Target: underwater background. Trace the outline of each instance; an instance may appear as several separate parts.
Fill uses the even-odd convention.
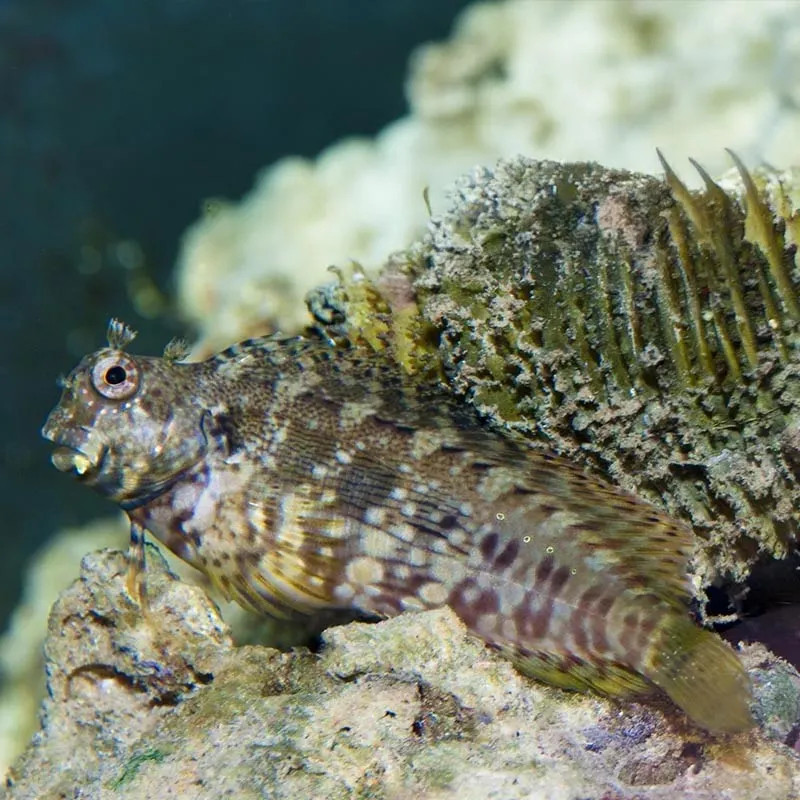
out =
[[[56,377],[70,369],[83,354],[102,344],[108,317],[120,316],[140,331],[137,349],[157,353],[172,335],[192,332],[172,311],[172,274],[182,234],[211,197],[237,198],[250,188],[258,169],[288,153],[313,157],[330,142],[351,134],[371,135],[406,111],[403,85],[409,54],[418,43],[446,36],[463,0],[343,0],[283,2],[279,0],[163,0],[126,4],[110,0],[1,0],[0,5],[0,297],[0,414],[5,423],[0,462],[3,556],[0,560],[0,618],[3,626],[18,597],[27,558],[57,530],[114,512],[106,502],[57,473],[49,463],[49,449],[38,430],[57,397]]]
[[[397,702],[395,675],[460,651],[459,632],[445,616],[382,625],[328,630],[325,673],[363,676],[364,665],[392,678],[380,693],[368,673],[332,696],[331,724],[341,725],[341,704],[368,726],[350,737],[370,765],[411,757],[402,769],[356,770],[373,788],[413,776],[417,787],[446,786],[462,797],[483,797],[512,779],[516,797],[538,796],[534,783],[598,797],[624,781],[634,797],[687,796],[685,788],[736,786],[733,798],[800,796],[800,656],[797,524],[800,366],[780,361],[800,314],[792,286],[769,311],[770,291],[749,292],[746,313],[720,317],[713,285],[691,290],[695,263],[713,275],[730,260],[785,288],[778,252],[790,263],[796,288],[800,223],[800,4],[795,0],[492,0],[485,2],[146,2],[129,7],[104,0],[0,0],[0,249],[3,407],[1,617],[15,611],[0,640],[0,765],[9,768],[41,724],[42,732],[8,774],[20,798],[135,780],[176,780],[176,761],[142,745],[127,722],[161,732],[163,718],[188,716],[186,763],[220,775],[219,797],[243,753],[260,763],[240,774],[261,781],[265,758],[317,783],[313,790],[276,778],[287,796],[330,796],[315,771],[295,770],[282,750],[260,753],[265,716],[254,716],[253,739],[244,738],[233,706],[231,750],[214,748],[211,762],[195,758],[205,730],[218,734],[226,684],[244,708],[272,704],[271,657],[238,644],[293,646],[304,631],[255,617],[196,590],[203,578],[178,561],[148,560],[148,580],[179,593],[159,621],[173,662],[199,666],[208,648],[216,663],[189,677],[189,693],[162,653],[153,656],[148,618],[129,619],[121,563],[128,532],[122,512],[54,469],[38,430],[58,396],[55,379],[104,342],[108,317],[118,316],[140,332],[133,352],[158,353],[175,334],[188,337],[196,358],[270,330],[298,333],[310,320],[304,296],[322,329],[384,344],[386,331],[403,367],[445,366],[449,389],[495,421],[527,434],[548,433],[550,447],[692,524],[699,537],[690,570],[694,607],[737,645],[752,684],[759,737],[713,753],[687,728],[668,729],[658,707],[612,706],[593,696],[577,699],[529,681],[516,687],[520,723],[508,721],[509,689],[518,678],[468,646],[441,674],[422,677],[436,692],[411,690],[402,714],[386,716]],[[302,724],[290,752],[331,756],[331,777],[353,768],[348,749],[318,744]],[[328,689],[300,655],[289,653],[301,684]],[[542,319],[572,342],[565,352],[542,338]],[[655,263],[668,289],[685,273],[685,291],[652,292]],[[207,729],[192,716],[194,690],[208,705]],[[233,679],[209,687],[203,677],[233,667]],[[203,634],[172,623],[199,618],[210,624]],[[530,770],[532,751],[559,769]],[[632,332],[619,353],[610,329]],[[685,568],[666,558],[668,574],[681,580]],[[553,273],[566,278],[560,293],[546,284]],[[694,380],[713,375],[712,389],[698,392]],[[158,795],[143,782],[131,797]],[[178,696],[158,676],[178,681]],[[719,727],[717,702],[707,722]],[[143,648],[129,637],[147,631]],[[376,714],[360,713],[368,696]]]

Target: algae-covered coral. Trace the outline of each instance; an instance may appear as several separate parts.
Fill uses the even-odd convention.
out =
[[[346,283],[340,305],[351,337],[374,338],[377,324],[409,369],[438,365],[452,390],[473,402],[483,413],[568,456],[691,523],[699,541],[695,569],[698,587],[721,577],[742,579],[760,554],[784,556],[796,537],[800,448],[800,360],[798,332],[800,272],[794,260],[798,227],[790,185],[768,172],[751,175],[740,165],[739,191],[723,189],[703,172],[706,189],[691,193],[668,166],[666,180],[585,163],[563,164],[517,158],[477,172],[459,183],[451,211],[433,221],[423,242],[392,258],[376,282],[380,300],[348,301]]]

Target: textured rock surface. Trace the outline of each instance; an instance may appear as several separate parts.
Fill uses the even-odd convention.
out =
[[[60,597],[51,614],[47,644],[48,697],[42,711],[43,728],[9,776],[8,797],[177,798],[419,797],[432,798],[614,798],[624,800],[674,797],[782,800],[800,792],[800,761],[792,750],[758,731],[718,740],[692,727],[667,703],[617,705],[601,699],[566,693],[531,682],[466,634],[449,611],[414,614],[376,625],[353,624],[326,632],[320,656],[301,650],[283,654],[264,647],[233,647],[226,629],[204,594],[167,574],[161,560],[152,556],[147,580],[152,612],[144,619],[125,593],[125,558],[117,551],[102,551],[85,557],[81,578]],[[757,690],[757,716],[769,719],[768,732],[783,739],[796,721],[799,676],[784,666],[781,685]],[[753,671],[776,666],[762,648],[752,648],[743,656]]]
[[[114,779],[108,771],[115,763],[115,757],[133,747],[145,733],[162,723],[174,705],[210,680],[207,662],[220,650],[230,646],[229,635],[214,606],[202,591],[174,579],[157,556],[148,574],[152,616],[144,617],[125,591],[126,558],[120,551],[100,551],[83,559],[81,578],[62,594],[51,611],[45,647],[47,694],[43,709],[44,730],[35,737],[35,746],[20,768],[32,779],[29,797],[68,795],[96,779],[99,786]]]
[[[46,633],[48,614],[60,591],[77,578],[80,561],[84,553],[106,546],[122,546],[127,538],[127,529],[120,516],[97,521],[80,529],[66,529],[57,536],[34,558],[27,573],[22,601],[12,616],[8,629],[0,639],[0,772],[4,772],[15,757],[19,755],[38,726],[37,711],[46,691],[42,647]]]

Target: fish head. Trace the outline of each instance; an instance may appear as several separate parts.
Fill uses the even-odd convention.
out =
[[[51,459],[57,470],[73,473],[76,478],[124,506],[139,504],[160,493],[203,459],[209,448],[206,419],[209,413],[201,406],[196,390],[198,363],[179,363],[176,359],[130,355],[123,348],[134,334],[113,336],[110,327],[109,346],[84,357],[62,382],[62,396],[42,427],[42,435],[55,445]]]

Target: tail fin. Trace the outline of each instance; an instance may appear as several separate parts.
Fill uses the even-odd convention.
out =
[[[750,681],[742,665],[730,646],[713,633],[696,625],[688,618],[678,612],[669,615],[659,636],[654,637],[653,649],[648,659],[650,663],[643,673],[658,686],[696,723],[709,731],[723,733],[742,731],[755,725],[749,707],[752,699]]]

